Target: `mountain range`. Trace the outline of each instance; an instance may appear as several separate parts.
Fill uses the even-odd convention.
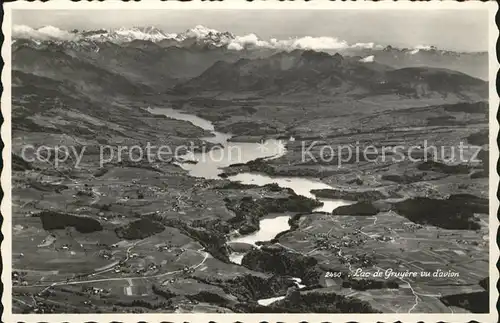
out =
[[[113,29],[79,30],[64,30],[51,26],[47,26],[35,29],[28,26],[18,25],[13,27],[12,33],[14,41],[23,40],[30,40],[39,46],[47,42],[60,44],[64,43],[65,47],[82,47],[98,51],[103,44],[110,43],[120,46],[137,46],[141,44],[141,49],[150,48],[168,48],[173,47],[203,50],[218,49],[247,57],[248,52],[253,52],[251,56],[271,55],[282,51],[305,50],[323,51],[332,54],[339,53],[345,56],[359,56],[363,59],[371,60],[397,68],[426,66],[453,69],[485,80],[488,79],[488,56],[486,52],[458,52],[440,49],[433,46],[419,45],[412,48],[399,48],[388,45],[377,44],[373,42],[365,43],[349,43],[334,37],[303,37],[280,40],[275,38],[265,40],[252,33],[245,35],[239,36],[229,32],[223,32],[199,25],[180,33],[168,33],[156,27],[125,27]]]
[[[488,62],[486,53],[459,53],[440,50],[435,48],[399,49],[388,46],[384,48],[373,44],[348,44],[339,40],[307,39],[309,47],[317,47],[320,42],[331,50],[307,49],[293,47],[305,47],[305,39],[282,41],[272,40],[268,42],[257,39],[255,35],[242,37],[199,26],[179,34],[168,34],[154,27],[108,30],[80,31],[76,30],[66,31],[53,27],[34,29],[25,26],[14,28],[13,55],[12,64],[14,70],[70,84],[81,93],[92,96],[104,94],[138,95],[143,94],[192,95],[203,95],[216,96],[220,93],[246,93],[259,96],[310,95],[353,99],[386,96],[408,99],[430,98],[477,101],[487,97],[488,83],[472,75],[482,73]],[[419,64],[412,64],[410,58],[418,60]],[[340,47],[337,51],[331,51],[334,46]],[[285,43],[291,46],[286,49],[282,48]],[[472,68],[474,72],[466,73]]]
[[[356,57],[345,57],[339,54],[331,55],[327,53],[308,50],[295,50],[291,52],[280,52],[269,57],[251,60],[243,58],[233,63],[220,61],[213,65],[199,76],[175,87],[175,90],[199,93],[203,91],[240,92],[257,92],[262,95],[300,95],[315,94],[328,96],[361,98],[369,96],[394,95],[411,98],[430,97],[445,97],[456,96],[460,99],[471,100],[479,100],[487,95],[487,88],[484,81],[472,77],[463,73],[440,68],[412,67],[397,69],[376,62],[364,61]]]

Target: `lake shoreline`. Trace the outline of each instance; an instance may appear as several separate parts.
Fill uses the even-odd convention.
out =
[[[307,198],[319,200],[323,205],[309,211],[313,212],[318,211],[330,212],[338,206],[350,204],[341,200],[319,199],[311,193],[312,190],[329,189],[333,188],[314,179],[287,177],[272,177],[255,173],[240,173],[225,177],[231,182],[246,185],[256,185],[260,187],[272,184],[278,185],[281,189],[290,189],[293,193]],[[262,150],[261,156],[253,156],[245,161],[232,162],[231,158],[223,163],[219,162],[214,165],[210,165],[210,155],[206,163],[206,153],[195,153],[187,157],[188,163],[179,163],[180,167],[188,171],[190,176],[203,177],[207,179],[214,178],[220,178],[220,174],[224,174],[223,169],[230,168],[234,165],[248,165],[258,160],[261,163],[265,163],[266,158],[278,158],[287,153],[281,141],[276,142],[283,147],[279,155],[265,155],[267,148]],[[246,243],[255,246],[257,242],[269,242],[275,239],[281,234],[288,232],[293,228],[289,225],[292,215],[279,215],[272,218],[264,217],[259,219],[259,230],[249,234],[241,234],[231,239],[226,243]],[[234,142],[230,141],[233,135],[216,131],[214,124],[210,121],[194,115],[189,114],[182,111],[168,108],[148,108],[149,113],[161,114],[169,118],[190,122],[194,125],[214,134],[211,143],[226,146],[222,149],[230,149]],[[261,148],[255,145],[255,142],[248,142],[236,141],[236,147],[251,150]],[[237,253],[237,255],[228,255],[240,265],[245,254]],[[212,168],[211,172],[207,173],[207,168]],[[263,143],[269,143],[269,139]]]

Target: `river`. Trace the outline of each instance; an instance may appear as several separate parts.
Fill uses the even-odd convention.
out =
[[[230,142],[231,134],[216,131],[212,122],[193,115],[169,108],[147,108],[151,114],[161,114],[173,119],[188,121],[194,125],[210,132],[214,136],[201,138],[211,143],[221,145],[206,151],[186,154],[182,157],[195,163],[179,163],[178,165],[189,172],[190,176],[212,179],[221,179],[218,175],[222,173],[222,168],[238,163],[245,163],[260,158],[279,158],[287,152],[283,141],[271,139],[259,143],[239,142]],[[310,191],[317,189],[332,189],[332,187],[316,179],[299,177],[278,177],[255,173],[241,173],[227,178],[231,181],[262,186],[268,184],[275,183],[284,188],[291,188],[296,194],[321,201],[324,204],[313,211],[329,212],[342,205],[351,204],[347,201],[318,198]],[[268,241],[274,238],[279,233],[290,229],[288,221],[292,215],[286,214],[280,214],[272,217],[267,217],[260,220],[260,230],[248,235],[234,235],[228,243],[244,243],[256,246],[257,241]],[[244,253],[231,253],[230,259],[233,263],[241,264]]]

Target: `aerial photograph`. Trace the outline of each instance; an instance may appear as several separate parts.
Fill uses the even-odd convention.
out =
[[[88,313],[490,313],[490,135],[488,10],[238,10],[234,9],[164,10],[114,10],[12,9],[11,62],[12,310],[13,314]]]

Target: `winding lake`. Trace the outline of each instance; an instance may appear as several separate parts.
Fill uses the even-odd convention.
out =
[[[279,158],[287,152],[283,141],[271,139],[259,143],[241,142],[230,142],[231,134],[227,133],[217,132],[212,122],[178,110],[167,108],[147,108],[151,114],[161,114],[173,119],[187,121],[198,127],[211,132],[213,137],[200,138],[208,142],[222,145],[206,151],[185,154],[183,158],[197,163],[179,163],[178,165],[189,172],[190,176],[212,179],[221,179],[218,175],[222,173],[222,168],[235,164],[244,163],[261,158]],[[277,183],[280,187],[292,189],[296,194],[321,201],[324,205],[314,210],[320,212],[330,212],[337,207],[352,203],[347,201],[318,198],[310,191],[317,189],[332,189],[332,187],[316,179],[299,177],[278,177],[255,173],[241,173],[227,178],[231,181],[262,186],[268,184]],[[279,233],[290,229],[288,222],[291,215],[284,214],[273,217],[260,219],[260,230],[248,235],[241,236],[236,235],[227,243],[245,243],[256,246],[256,242],[272,240]],[[229,259],[235,263],[240,264],[244,253],[232,253]]]

